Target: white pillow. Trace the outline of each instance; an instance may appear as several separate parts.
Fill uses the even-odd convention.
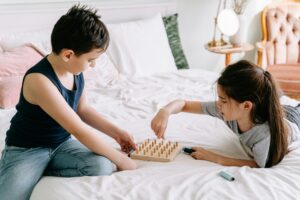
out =
[[[34,46],[36,50],[38,50],[44,57],[52,52],[50,38],[51,34],[51,30],[42,30],[40,31],[35,31],[31,32],[0,35],[0,50],[8,50],[24,44],[30,44]],[[119,74],[117,70],[107,55],[103,53],[96,62],[96,67],[85,72],[84,73],[86,81],[88,82],[87,87],[99,86],[103,87],[114,84],[119,79]]]
[[[33,43],[37,44],[50,43],[51,31],[50,29],[46,29],[44,30],[35,31],[29,32],[8,34],[4,34],[0,35],[0,46],[5,50],[11,49],[28,43]]]
[[[110,34],[110,44],[108,48],[107,53],[110,58],[120,73],[131,76],[141,77],[150,75],[155,73],[170,72],[177,71],[174,59],[171,51],[161,15],[157,14],[152,18],[116,24],[107,24],[107,27]]]
[[[96,61],[96,65],[94,68],[90,68],[84,72],[84,76],[87,83],[86,86],[87,89],[92,88],[99,87],[104,87],[115,84],[119,78],[119,74],[117,70],[112,62],[109,58],[106,53],[103,53]],[[33,42],[31,43],[35,48],[37,50],[43,55],[46,56],[46,55],[51,53],[51,45],[50,41],[42,41],[40,42]]]
[[[86,86],[87,89],[91,89],[93,88],[110,86],[116,83],[119,78],[119,74],[117,70],[114,65],[109,58],[106,53],[103,53],[96,61],[96,66],[93,68],[89,68],[88,70],[84,71],[84,76],[87,83]]]
[[[47,41],[33,42],[29,43],[32,44],[35,48],[37,50],[43,55],[45,56],[51,53],[52,52],[52,48],[50,40],[45,40]]]

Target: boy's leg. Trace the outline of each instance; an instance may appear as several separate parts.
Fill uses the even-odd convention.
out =
[[[46,168],[49,161],[50,161],[49,150],[45,148],[24,148],[9,146],[3,150],[2,154],[2,158],[0,161],[0,200],[25,200],[29,199],[34,187],[37,183],[43,174]]]
[[[100,156],[92,152],[79,142],[78,140],[71,139],[61,145],[56,149],[55,149],[50,162],[45,172],[45,175],[53,176],[70,177],[87,176],[91,176],[110,175],[114,170],[114,166],[110,160],[103,156]]]

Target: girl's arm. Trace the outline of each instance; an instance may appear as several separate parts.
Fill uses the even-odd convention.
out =
[[[197,101],[190,101],[180,100],[176,100],[169,103],[160,110],[167,112],[168,112],[169,116],[171,114],[176,114],[180,112],[184,112],[195,113],[201,114],[202,113],[201,102]]]
[[[200,147],[193,147],[193,148],[195,151],[190,155],[194,158],[200,160],[206,160],[212,162],[217,163],[221,165],[228,166],[235,166],[242,167],[240,166],[258,167],[257,163],[253,160],[247,160],[231,158],[220,155],[204,149]]]
[[[164,138],[164,133],[166,129],[168,121],[169,116],[172,114],[176,114],[180,112],[198,113],[200,114],[204,112],[202,112],[201,103],[197,101],[176,100],[171,102],[159,110],[159,111],[152,120],[151,123],[151,127],[153,131],[154,131],[158,138]]]
[[[86,98],[85,92],[84,91],[80,99],[78,108],[77,112],[81,119],[88,124],[94,128],[108,135],[116,140],[121,146],[123,151],[127,152],[127,153],[132,149],[136,149],[136,145],[134,142],[133,137],[124,130],[121,129],[112,123],[107,120],[99,113],[92,107],[88,105],[88,102]]]
[[[104,156],[111,160],[114,164],[115,163],[120,170],[128,170],[136,168],[136,164],[129,158],[124,154],[118,151],[103,141],[99,134],[96,133],[87,125],[81,119],[67,103],[58,90],[48,78],[41,74],[35,73],[26,76],[25,81],[24,79],[23,93],[26,100],[31,103],[39,106],[48,114],[62,126],[65,130],[74,136],[82,143],[92,151],[96,153]]]

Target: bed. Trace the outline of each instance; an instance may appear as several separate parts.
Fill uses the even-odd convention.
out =
[[[165,66],[155,67],[154,64],[159,64],[157,60],[148,60],[147,56],[143,57],[147,51],[154,51],[150,40],[143,44],[150,48],[139,49],[139,44],[134,44],[132,48],[128,47],[125,51],[121,41],[122,37],[118,35],[121,23],[126,32],[130,32],[135,40],[145,39],[147,33],[143,33],[143,37],[139,38],[138,31],[125,21],[134,20],[143,18],[147,19],[146,28],[152,28],[148,18],[158,18],[157,12],[164,16],[176,13],[176,1],[165,1],[153,3],[119,4],[115,3],[106,3],[102,4],[95,1],[89,1],[91,5],[98,7],[112,35],[111,49],[98,62],[98,67],[86,73],[86,86],[89,102],[106,117],[131,133],[138,144],[149,138],[154,140],[155,136],[150,127],[151,120],[160,107],[175,99],[183,99],[207,101],[216,99],[215,82],[220,74],[202,70],[200,65],[198,69],[184,69],[166,68],[165,65],[174,65],[175,61],[162,61]],[[181,153],[171,162],[165,163],[136,160],[138,168],[132,171],[115,172],[111,176],[66,178],[56,177],[43,177],[36,186],[31,196],[31,200],[98,199],[129,199],[133,200],[148,199],[159,200],[188,199],[300,199],[300,140],[289,145],[291,150],[279,164],[269,169],[254,169],[247,167],[226,167],[205,161],[195,160],[188,155]],[[60,15],[71,5],[67,2],[46,5],[41,3],[20,4],[14,5],[8,3],[0,6],[0,25],[7,29],[1,29],[0,36],[0,51],[4,51],[15,46],[28,42],[41,54],[49,52],[49,43],[47,39],[50,28]],[[184,146],[201,146],[224,155],[244,159],[250,159],[236,137],[222,121],[208,116],[182,113],[171,117],[166,132],[166,139],[179,142]],[[0,110],[0,151],[4,148],[5,133],[9,127],[10,120],[16,111],[14,107]],[[167,49],[161,45],[167,39],[161,38],[162,42],[156,44],[157,54],[163,54],[165,59],[170,59],[170,48],[167,53],[157,49]],[[235,176],[235,181],[230,182],[220,177],[218,173],[223,170]],[[281,99],[282,104],[295,105],[299,102],[284,95]],[[99,132],[112,145],[119,148],[113,140]],[[29,21],[26,25],[18,20],[21,16],[24,21]],[[145,53],[137,57],[130,58],[132,51],[134,55]],[[33,24],[32,19],[36,18],[38,13],[39,18]],[[155,57],[155,53],[146,55]],[[126,59],[119,58],[125,55]]]

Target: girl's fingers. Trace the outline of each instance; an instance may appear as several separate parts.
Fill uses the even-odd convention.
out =
[[[199,147],[192,147],[193,150],[198,151],[203,150],[203,148]]]
[[[154,129],[155,131],[155,124],[153,119],[151,122],[151,128],[155,133]]]
[[[164,138],[163,135],[164,137],[165,127],[166,126],[161,125],[158,131],[158,135],[157,133],[158,137],[159,138]]]
[[[195,160],[196,158],[196,153],[194,152],[190,154]]]
[[[157,137],[160,137],[161,125],[159,124],[157,124],[155,128],[155,133]]]

